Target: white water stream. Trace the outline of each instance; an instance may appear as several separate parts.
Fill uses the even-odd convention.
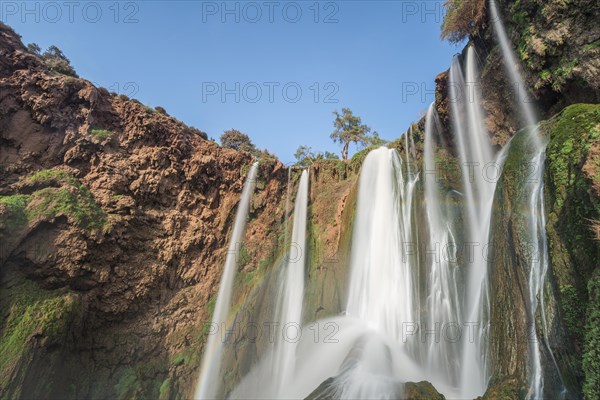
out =
[[[533,170],[534,174],[526,189],[529,195],[531,211],[528,225],[533,257],[531,257],[529,268],[529,301],[530,305],[528,326],[530,327],[530,337],[534,338],[538,336],[535,323],[538,307],[541,318],[541,329],[543,337],[530,342],[529,357],[529,390],[527,394],[527,399],[542,399],[544,395],[544,383],[541,350],[540,346],[545,345],[559,377],[562,378],[554,356],[547,340],[547,327],[544,306],[544,288],[548,264],[548,256],[545,213],[544,204],[544,181],[543,176],[544,168],[546,143],[538,132],[536,114],[526,87],[522,77],[520,65],[517,61],[500,16],[495,0],[490,0],[490,18],[493,23],[495,35],[501,47],[505,68],[510,79],[515,98],[513,100],[518,102],[519,109],[526,124],[530,129],[529,134],[535,146],[535,155],[528,165]]]
[[[212,324],[221,327],[226,323],[230,308],[234,281],[238,257],[238,251],[244,235],[247,217],[249,212],[252,195],[254,191],[258,166],[256,161],[251,167],[246,180],[236,214],[233,230],[230,240],[229,247],[218,292],[212,319]],[[223,343],[220,335],[213,334],[208,336],[201,367],[199,380],[195,396],[196,399],[214,399],[219,389],[221,357],[223,348]]]

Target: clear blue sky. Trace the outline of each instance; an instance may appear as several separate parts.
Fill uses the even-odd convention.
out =
[[[349,107],[384,138],[392,140],[400,136],[412,121],[417,120],[433,99],[434,77],[450,65],[451,58],[460,48],[439,40],[443,1],[264,1],[256,2],[164,1],[86,1],[67,4],[63,1],[43,2],[1,1],[0,19],[21,34],[25,43],[36,42],[44,49],[53,43],[63,50],[80,76],[115,91],[127,94],[151,106],[163,106],[170,114],[216,138],[226,129],[235,128],[249,134],[256,145],[274,152],[284,162],[291,162],[298,145],[309,145],[315,150],[340,152],[330,139],[334,110]],[[222,89],[229,90],[223,99]]]

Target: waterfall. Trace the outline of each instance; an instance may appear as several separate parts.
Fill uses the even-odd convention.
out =
[[[435,161],[434,136],[439,133],[437,115],[431,103],[426,115],[424,155],[425,175],[425,204],[429,235],[428,242],[428,256],[425,261],[427,270],[427,284],[426,317],[422,328],[435,331],[453,329],[449,334],[456,334],[456,330],[462,328],[458,325],[462,321],[461,314],[458,285],[460,280],[458,266],[456,262],[456,242],[450,218],[443,212],[438,181],[438,171]],[[437,387],[442,386],[458,387],[459,357],[458,341],[448,340],[429,340],[426,347],[426,358],[424,362],[427,368],[431,380]]]
[[[414,298],[416,265],[411,266],[402,246],[411,245],[412,238],[410,208],[406,205],[411,201],[418,174],[409,180],[404,179],[401,159],[396,151],[382,147],[368,154],[361,169],[356,217],[352,243],[350,287],[346,315],[317,322],[315,333],[303,335],[299,344],[280,343],[247,375],[232,393],[231,398],[305,398],[327,378],[336,377],[327,390],[335,398],[367,398],[394,399],[402,396],[404,380],[418,380],[420,369],[408,355],[402,331],[406,324],[413,324],[417,315]],[[301,315],[301,297],[305,270],[290,262],[285,272],[281,320],[295,322]],[[305,242],[305,235],[306,195],[308,188],[308,172],[303,172],[295,209],[292,245]],[[335,342],[326,341],[332,327],[336,328]],[[414,252],[408,246],[406,254]]]
[[[462,259],[467,271],[466,284],[466,295],[463,305],[463,324],[473,324],[475,331],[473,340],[463,340],[462,367],[462,395],[466,397],[475,397],[483,394],[487,387],[489,376],[487,361],[487,334],[489,323],[489,287],[487,262],[482,250],[488,241],[493,197],[497,179],[489,179],[486,174],[489,167],[498,168],[488,136],[480,107],[479,79],[473,46],[468,46],[466,60],[466,70],[464,74],[458,57],[454,57],[450,70],[449,82],[451,98],[452,127],[456,141],[460,164],[464,195],[464,219],[466,227],[465,240],[473,249],[464,248]]]
[[[395,338],[400,339],[402,324],[415,321],[413,275],[415,268],[411,269],[402,247],[410,243],[405,236],[410,222],[405,220],[402,201],[402,189],[405,183],[401,167],[401,160],[396,151],[382,147],[369,153],[364,161],[360,175],[356,217],[352,242],[350,287],[347,308],[348,315],[363,320],[375,329]]]
[[[281,306],[278,320],[282,329],[282,335],[278,335],[273,358],[276,389],[274,393],[274,398],[281,398],[285,387],[294,377],[296,343],[294,339],[301,330],[302,314],[302,307],[304,295],[304,281],[307,249],[306,248],[306,236],[309,178],[308,170],[303,170],[301,176],[295,202],[292,235],[287,265],[278,302]],[[290,328],[293,334],[291,338],[286,337]]]
[[[243,238],[252,195],[254,190],[258,166],[256,161],[251,167],[246,179],[237,211],[222,276],[212,319],[212,325],[220,327],[225,325],[230,310],[232,291],[236,269],[239,246]],[[219,389],[219,376],[223,343],[220,339],[220,335],[215,334],[209,335],[205,347],[195,399],[211,399],[216,397]]]
[[[290,186],[291,178],[291,167],[288,167],[287,172],[288,173],[287,177],[286,196],[285,201],[284,218],[285,222],[284,227],[284,240],[283,245],[286,246],[288,245],[288,220],[289,220],[288,216],[290,197],[290,192],[291,184]]]
[[[545,148],[546,144],[539,134],[537,126],[537,119],[520,71],[520,65],[517,61],[500,16],[495,0],[490,0],[490,17],[493,22],[494,32],[501,48],[504,60],[505,69],[511,81],[522,116],[529,128],[529,134],[536,149],[536,153],[532,160],[530,165],[534,168],[535,176],[527,185],[526,189],[530,199],[529,204],[531,211],[528,223],[529,236],[534,246],[530,259],[528,280],[529,292],[529,334],[531,338],[537,338],[536,317],[539,308],[541,322],[542,340],[530,341],[529,350],[529,390],[527,394],[528,399],[543,399],[544,380],[540,344],[544,344],[562,382],[562,377],[554,356],[547,339],[547,328],[544,304],[544,287],[548,265],[548,256],[544,201],[544,176]]]
[[[332,386],[335,398],[349,399],[364,398],[395,399],[403,394],[402,382],[408,372],[416,375],[417,368],[408,361],[408,343],[403,335],[407,326],[413,326],[418,316],[416,297],[418,283],[418,266],[412,263],[414,251],[411,220],[413,191],[418,178],[416,172],[404,178],[401,158],[395,150],[383,147],[369,152],[363,164],[360,176],[356,215],[353,232],[348,303],[346,311],[350,326],[348,330],[357,334],[348,350]]]
[[[529,301],[531,306],[529,310],[529,321],[535,321],[535,316],[538,306],[538,293],[543,303],[543,288],[547,267],[547,253],[545,231],[545,221],[543,201],[543,168],[538,168],[540,172],[531,182],[527,182],[526,190],[529,195],[529,203],[530,209],[528,225],[529,231],[529,238],[533,241],[535,248],[529,256]],[[541,363],[541,350],[537,341],[529,341],[531,370],[530,387],[526,398],[539,399],[543,397],[543,371]],[[533,158],[533,165],[543,165],[545,153],[542,148]],[[535,324],[530,322],[529,327],[528,337],[533,338],[537,336]],[[543,316],[545,315],[542,307],[541,311]],[[541,232],[544,236],[540,237]]]
[[[516,101],[521,105],[520,110],[528,126],[536,126],[537,120],[533,107],[528,95],[528,91],[521,77],[520,70],[520,65],[517,61],[513,51],[511,42],[509,40],[496,5],[495,0],[490,0],[490,18],[493,24],[495,34],[501,48],[505,66],[513,87],[514,94],[516,94]]]
[[[301,175],[295,199],[291,240],[288,254],[281,266],[275,302],[277,306],[272,320],[266,322],[274,328],[268,335],[273,334],[273,340],[269,339],[265,353],[259,361],[233,390],[228,396],[232,399],[244,399],[248,398],[261,399],[281,399],[298,397],[290,394],[290,388],[297,378],[296,370],[297,360],[297,347],[302,331],[302,313],[305,284],[307,245],[306,239],[309,181],[309,170],[304,170]]]
[[[529,285],[530,315],[530,321],[536,321],[535,314],[539,310],[543,336],[541,341],[546,347],[562,386],[561,396],[567,393],[559,367],[549,344],[547,335],[548,333],[545,309],[545,300],[544,287],[549,266],[547,237],[545,228],[546,224],[544,198],[544,179],[545,147],[540,147],[531,164],[536,166],[535,176],[528,182],[529,202],[529,208],[534,211],[529,214],[528,228],[530,237],[535,246],[533,253],[530,257]],[[530,342],[530,351],[532,355],[532,375],[528,398],[539,399],[544,397],[543,389],[544,385],[543,370],[541,360],[541,350],[539,340]],[[529,337],[537,337],[537,331],[534,323],[529,323]],[[532,134],[537,135],[537,131],[532,131]]]
[[[360,173],[349,266],[348,297],[343,315],[316,322],[314,333],[302,335],[300,342],[278,339],[231,393],[230,398],[334,398],[344,399],[363,398],[395,399],[404,396],[404,383],[427,380],[448,398],[473,398],[485,394],[490,378],[488,339],[491,299],[487,255],[494,195],[510,144],[498,151],[492,147],[483,112],[477,56],[473,46],[468,46],[464,56],[454,57],[449,73],[449,110],[454,149],[444,149],[443,131],[433,104],[428,109],[425,120],[423,167],[419,172],[415,166],[417,157],[412,128],[404,135],[404,161],[396,150],[383,147],[370,152],[364,160]],[[544,295],[548,264],[543,193],[543,168],[545,148],[535,126],[535,113],[526,98],[516,62],[493,1],[491,2],[494,27],[504,53],[509,77],[517,89],[522,112],[535,145],[534,161],[538,178],[524,186],[529,210],[526,232],[535,245],[528,272],[529,321],[541,320],[544,341],[530,342],[528,376],[530,384],[528,398],[537,399],[543,396],[542,344],[548,347]],[[281,266],[275,318],[284,333],[289,324],[300,327],[305,282],[306,226],[308,195],[308,171],[303,171],[298,186],[288,262]],[[436,157],[455,150],[460,174],[460,188],[449,189],[455,182],[441,182]],[[329,322],[337,327],[335,343],[313,339],[326,336]],[[287,215],[290,188],[289,171],[285,210]],[[538,334],[534,324],[529,334]]]
[[[403,213],[402,217],[403,221],[405,246],[403,255],[410,266],[412,266],[413,272],[412,274],[413,278],[412,286],[414,291],[414,310],[421,310],[420,301],[419,288],[420,286],[419,255],[416,244],[418,243],[418,227],[416,223],[415,190],[419,182],[420,176],[416,163],[414,144],[411,126],[405,136],[405,154],[406,176],[405,183],[402,188],[402,209]]]

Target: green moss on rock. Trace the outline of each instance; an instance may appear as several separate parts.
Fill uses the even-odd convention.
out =
[[[547,231],[551,269],[558,291],[558,301],[563,322],[574,348],[575,372],[580,379],[585,378],[584,389],[588,398],[598,398],[598,392],[594,392],[592,388],[597,387],[600,380],[599,363],[591,361],[598,353],[597,332],[591,333],[593,329],[594,312],[598,310],[597,300],[594,296],[593,290],[598,289],[590,278],[597,276],[598,262],[600,255],[600,242],[595,238],[591,229],[592,221],[600,219],[600,200],[595,189],[600,187],[600,176],[585,170],[590,157],[597,157],[589,152],[600,140],[600,105],[578,104],[567,107],[554,117],[540,125],[541,132],[549,138],[546,154],[545,179],[545,192],[547,216]],[[581,305],[588,304],[587,310]]]
[[[0,222],[0,229],[4,229],[12,232],[26,225],[28,219],[25,211],[31,197],[27,195],[13,195],[11,196],[0,196],[0,205],[5,206],[7,210],[6,213]]]
[[[404,385],[404,395],[406,400],[418,400],[422,399],[435,400],[443,400],[446,398],[441,394],[440,394],[430,382],[422,381],[417,383],[409,382]]]
[[[90,129],[90,133],[95,142],[102,142],[113,137],[113,132],[108,130],[96,127],[92,127],[94,128]]]
[[[61,215],[67,216],[72,223],[90,233],[101,232],[109,228],[106,214],[100,207],[87,187],[71,174],[61,170],[42,170],[20,181],[20,187],[27,187],[35,189],[31,194],[17,194],[9,196],[0,196],[0,205],[7,206],[7,211],[0,222],[0,229],[5,229],[11,232],[26,226],[28,222],[40,219],[48,220]]]
[[[583,366],[585,377],[583,388],[584,397],[589,400],[600,398],[600,275],[596,275],[588,284],[589,301],[587,309],[587,319],[585,331],[585,342],[583,360]]]
[[[586,284],[597,265],[597,261],[600,256],[600,243],[594,239],[590,227],[590,220],[600,218],[600,200],[593,195],[592,186],[593,184],[582,170],[592,143],[600,139],[600,105],[577,104],[566,108],[559,114],[541,125],[541,129],[550,139],[547,149],[546,174],[547,232],[549,239],[549,250],[553,271],[561,292],[561,308],[566,318],[568,331],[579,343],[581,338],[582,319],[577,319],[578,315],[573,315],[570,305],[582,304],[586,298]]]
[[[137,394],[141,389],[141,387],[138,376],[134,368],[128,367],[123,371],[119,380],[115,388],[118,400],[133,399],[138,398]]]
[[[172,379],[168,378],[164,380],[160,386],[159,391],[159,400],[169,400],[171,397],[171,380]]]
[[[61,343],[68,332],[78,307],[78,299],[76,295],[65,290],[44,290],[35,283],[23,278],[18,278],[7,287],[3,287],[0,293],[0,302],[2,306],[0,310],[0,371],[0,398],[10,386],[18,386],[23,376],[21,365],[22,360],[30,360],[34,355],[36,346],[41,345],[49,346],[54,343]]]
[[[506,400],[521,399],[525,398],[526,393],[523,389],[521,383],[518,379],[512,377],[508,377],[503,379],[496,379],[491,381],[485,393],[482,397],[478,397],[477,400]]]

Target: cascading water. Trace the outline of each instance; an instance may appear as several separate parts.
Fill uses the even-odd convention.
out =
[[[306,235],[309,177],[308,170],[303,170],[301,176],[295,202],[292,236],[287,268],[285,272],[280,297],[277,302],[281,304],[280,313],[278,320],[284,335],[277,335],[278,340],[274,349],[275,381],[276,387],[275,398],[281,398],[284,394],[285,385],[293,379],[294,373],[296,341],[287,338],[287,329],[292,328],[294,338],[301,327],[302,315],[302,307],[304,295],[304,283],[306,259]]]
[[[526,191],[529,193],[529,206],[532,211],[529,215],[528,227],[529,229],[529,237],[533,242],[535,249],[533,253],[529,255],[530,262],[529,265],[529,299],[531,307],[529,309],[529,321],[535,321],[535,316],[538,306],[538,294],[541,294],[541,301],[543,301],[543,288],[545,276],[547,269],[547,256],[545,238],[545,216],[541,214],[544,212],[543,201],[543,175],[541,172],[535,179],[527,183]],[[531,379],[529,391],[527,395],[527,398],[538,399],[543,397],[543,372],[541,362],[541,353],[539,345],[536,341],[530,341],[531,367]],[[533,161],[534,165],[543,165],[545,152],[541,149],[535,156]],[[535,324],[528,324],[530,331],[528,336],[532,338],[537,336]],[[543,243],[538,243],[541,239],[540,232],[544,233],[543,239]],[[541,312],[544,313],[543,306]]]
[[[414,324],[418,314],[415,292],[417,268],[409,262],[412,258],[406,256],[412,253],[411,208],[413,191],[418,175],[414,175],[407,180],[403,177],[402,160],[395,150],[382,147],[369,153],[364,162],[361,171],[356,216],[352,243],[350,287],[346,312],[349,318],[355,319],[351,326],[360,332],[340,368],[339,374],[333,386],[335,395],[345,399],[358,398],[397,398],[402,389],[402,380],[405,376],[407,362],[398,361],[408,359],[407,341],[404,335],[406,326]]]
[[[236,214],[233,230],[225,263],[212,319],[212,324],[220,327],[225,324],[230,310],[232,292],[236,269],[238,247],[242,240],[250,207],[250,203],[254,189],[259,162],[255,162],[250,169],[242,193]],[[205,347],[195,399],[211,399],[216,397],[219,389],[219,376],[223,344],[218,335],[209,335]]]
[[[294,209],[292,235],[288,254],[286,258],[287,263],[282,264],[278,289],[275,301],[277,305],[273,321],[266,321],[275,325],[273,342],[269,342],[270,347],[263,358],[237,386],[232,392],[229,397],[233,399],[252,398],[259,399],[276,399],[293,398],[289,388],[295,379],[297,338],[301,331],[302,313],[304,294],[304,286],[307,249],[306,244],[306,236],[309,184],[309,170],[304,170],[301,175],[297,191]]]
[[[530,239],[534,246],[530,263],[529,278],[529,315],[530,337],[537,337],[537,331],[535,326],[536,316],[539,307],[541,318],[543,339],[530,342],[529,357],[530,371],[529,375],[530,385],[527,398],[536,399],[542,399],[544,383],[540,344],[544,343],[556,369],[558,376],[562,378],[554,356],[547,340],[547,329],[544,305],[544,287],[548,265],[548,256],[544,202],[544,181],[543,176],[546,144],[540,136],[536,125],[537,119],[520,72],[520,65],[517,61],[505,30],[495,0],[490,0],[490,18],[493,22],[494,32],[502,50],[505,68],[511,81],[522,116],[529,127],[529,134],[534,144],[536,151],[529,165],[534,168],[535,177],[525,188],[529,194],[531,212],[528,225]]]
[[[232,393],[231,398],[304,398],[327,378],[335,377],[322,396],[347,399],[366,398],[395,399],[403,394],[403,380],[418,380],[421,369],[408,356],[402,329],[415,321],[418,311],[415,307],[413,287],[417,268],[410,268],[409,257],[405,257],[403,245],[408,245],[412,239],[410,210],[405,210],[412,197],[418,174],[408,181],[404,179],[401,159],[395,150],[381,148],[368,153],[361,171],[356,217],[353,237],[350,286],[346,316],[317,322],[318,334],[304,335],[298,346],[277,346],[242,381]],[[293,314],[299,316],[301,304],[282,299],[282,310],[289,309],[288,316],[282,319],[294,322]],[[297,286],[304,279],[290,263],[285,279]],[[296,227],[303,217],[295,214],[293,244],[305,240]],[[327,338],[331,332],[327,332],[327,326],[336,328],[336,341],[314,340],[315,337]],[[301,182],[298,199],[304,197],[308,185]],[[277,391],[270,389],[271,383],[262,383],[275,376]],[[289,298],[301,299],[302,292],[295,288]]]
[[[287,181],[286,192],[285,205],[284,216],[285,214],[284,221],[285,219],[284,232],[284,243],[283,241],[284,246],[288,246],[288,214],[290,199],[290,193],[291,171],[291,167],[288,167],[287,174],[288,172]]]
[[[405,183],[401,189],[403,206],[402,209],[403,213],[402,217],[404,222],[404,239],[409,245],[404,245],[404,252],[403,256],[406,257],[406,262],[413,267],[413,281],[412,286],[415,292],[414,300],[415,302],[414,306],[415,310],[420,310],[420,305],[419,284],[420,280],[419,269],[414,267],[419,265],[419,254],[415,246],[418,242],[418,231],[416,222],[416,210],[414,206],[415,200],[415,190],[420,179],[420,175],[416,164],[414,150],[414,143],[412,135],[412,125],[409,130],[405,135],[405,156],[406,176]]]
[[[348,315],[365,321],[373,327],[394,338],[400,338],[402,323],[415,322],[415,312],[413,298],[413,272],[403,254],[403,245],[410,242],[405,237],[408,221],[404,220],[403,204],[401,200],[404,183],[400,158],[395,150],[380,148],[369,153],[362,166],[359,187],[359,191],[351,257],[351,275],[347,309]]]
[[[479,79],[473,46],[468,46],[466,60],[466,73],[463,73],[459,58],[455,57],[452,63],[449,80],[452,118],[452,126],[457,145],[464,193],[464,219],[466,227],[465,242],[474,246],[474,251],[466,250],[462,256],[467,269],[466,286],[466,296],[463,303],[463,324],[473,324],[476,330],[472,340],[463,340],[461,394],[466,397],[475,397],[483,394],[488,384],[489,374],[487,362],[487,333],[489,322],[489,289],[487,261],[482,250],[488,241],[493,197],[497,179],[489,179],[486,175],[487,167],[497,165],[488,137],[480,106]]]
[[[495,188],[510,145],[497,152],[491,146],[482,110],[478,68],[474,47],[469,47],[464,58],[455,57],[449,72],[451,126],[462,179],[462,191],[446,190],[438,180],[436,141],[443,145],[441,128],[433,105],[429,107],[425,122],[423,172],[417,171],[413,163],[417,158],[411,130],[404,136],[405,164],[396,150],[382,148],[371,151],[362,165],[352,240],[349,289],[345,315],[317,322],[317,335],[326,336],[325,326],[332,322],[337,328],[336,343],[313,341],[313,335],[304,335],[298,344],[279,339],[230,394],[230,398],[337,398],[341,399],[368,398],[391,399],[403,396],[404,382],[427,380],[449,398],[472,398],[482,395],[487,388],[489,377],[487,332],[489,328],[490,308],[489,267],[485,252],[489,239]],[[532,161],[538,165],[539,178],[525,188],[531,211],[527,228],[537,248],[529,270],[529,319],[535,322],[538,312],[546,335],[543,291],[548,264],[546,246],[543,189],[544,148],[535,128],[534,112],[526,101],[525,91],[519,90],[524,116],[538,149]],[[302,250],[299,260],[289,262],[282,271],[275,318],[281,326],[301,322],[305,272],[306,214],[309,172],[303,171],[295,204],[290,257]],[[543,375],[539,342],[530,345],[530,398],[540,398],[543,393]],[[497,17],[492,18],[515,86],[522,87],[506,35]],[[418,236],[417,222],[425,222],[424,235]],[[419,175],[424,173],[424,191],[418,191]],[[463,341],[451,340],[447,332],[456,332]],[[415,195],[423,193],[425,201],[418,201]],[[492,0],[491,11],[497,13]]]
[[[544,188],[544,181],[545,145],[537,150],[531,164],[536,168],[534,176],[528,183],[529,203],[530,209],[534,211],[529,214],[529,235],[534,245],[534,251],[530,256],[529,286],[530,314],[530,321],[535,321],[538,309],[542,326],[542,343],[546,346],[548,353],[562,385],[560,396],[563,397],[567,391],[563,381],[561,373],[556,360],[548,342],[548,333],[546,316],[544,287],[549,266],[545,211]],[[540,341],[530,341],[530,351],[532,355],[532,377],[528,397],[535,399],[540,399],[544,397],[544,382]],[[530,323],[529,338],[537,337],[537,331],[534,323]],[[537,132],[531,133],[537,136]]]
[[[520,110],[528,126],[535,126],[537,123],[537,119],[529,97],[527,89],[521,77],[520,70],[520,65],[517,61],[513,51],[511,43],[507,35],[495,2],[494,0],[490,0],[490,20],[492,21],[495,35],[501,47],[505,68],[509,76],[512,86],[512,91],[516,96],[515,100],[521,105]]]
[[[449,329],[462,321],[458,286],[460,279],[458,266],[456,262],[456,245],[450,219],[443,211],[438,182],[438,172],[435,160],[434,135],[438,133],[437,125],[437,116],[432,104],[426,113],[424,154],[425,176],[425,204],[429,235],[427,265],[427,286],[426,315],[423,328],[437,331]],[[426,365],[430,375],[429,379],[438,387],[444,386],[453,387],[458,387],[459,357],[459,342],[450,340],[429,340],[426,349],[426,357],[423,361]]]

